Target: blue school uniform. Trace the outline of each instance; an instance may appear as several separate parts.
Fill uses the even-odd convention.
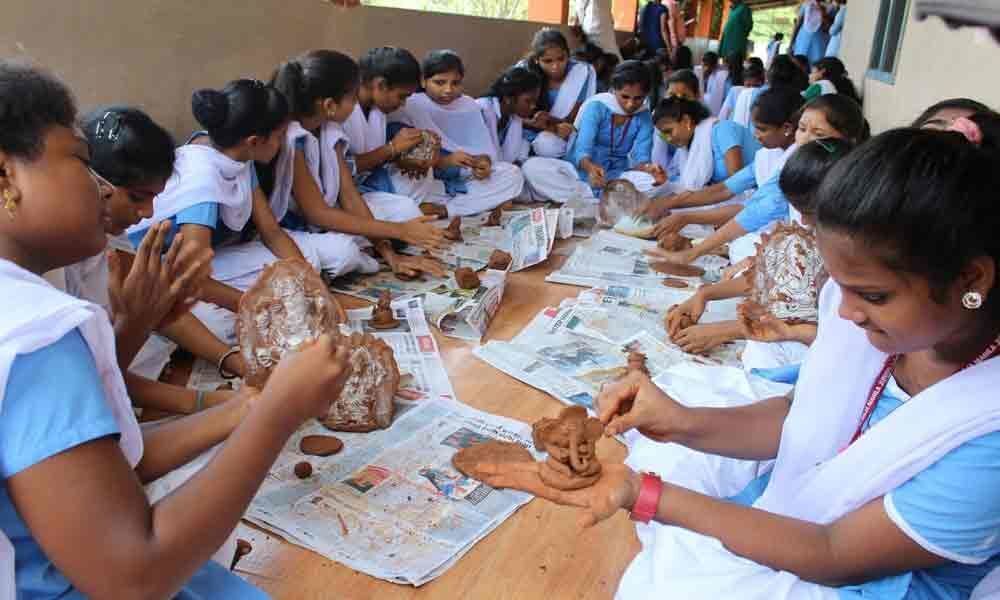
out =
[[[887,514],[908,536],[933,553],[952,560],[943,566],[906,573],[857,585],[841,587],[838,591],[841,600],[958,600],[968,598],[973,588],[991,571],[1000,565],[1000,432],[993,432],[966,442],[945,455],[936,463],[886,495],[883,501]],[[909,400],[909,395],[891,378],[865,427],[866,431]],[[730,501],[749,506],[762,495],[770,479],[769,473],[756,479]],[[797,381],[799,365],[777,369],[755,370],[755,374],[789,383]]]
[[[748,233],[760,230],[774,222],[787,220],[789,216],[789,203],[780,188],[777,174],[756,190],[744,205],[743,209],[733,218]]]
[[[559,93],[559,88],[554,89],[546,89],[545,93],[547,102],[546,106],[551,108],[555,103]],[[525,127],[522,134],[525,140],[532,143],[541,131],[533,129]],[[575,104],[582,104],[587,98],[587,86],[583,85]],[[570,71],[578,61],[571,60],[567,62],[566,73]]]
[[[725,154],[734,147],[740,147],[744,167],[752,166],[756,152],[761,146],[748,128],[732,121],[720,120],[712,129],[712,147],[714,162],[714,168],[713,175],[709,183],[715,183],[726,180],[729,176],[725,163]]]
[[[0,528],[10,539],[15,548],[17,589],[19,600],[80,599],[84,597],[48,558],[18,513],[7,492],[6,480],[46,459],[85,443],[119,434],[119,427],[104,396],[104,389],[93,357],[79,330],[74,329],[55,343],[31,353],[17,356],[12,363],[0,413],[0,476],[5,482],[0,488]],[[230,598],[245,600],[268,598],[265,594],[215,563],[207,563],[175,598],[190,600],[205,598]],[[38,386],[39,377],[56,373],[58,377],[46,377],[44,386]]]
[[[638,165],[650,162],[654,129],[649,111],[645,111],[632,115],[624,125],[614,126],[612,118],[615,114],[601,102],[593,101],[582,112],[578,133],[572,146],[567,152],[567,160],[577,167],[579,178],[584,181],[588,181],[588,174],[579,166],[582,158],[589,157],[591,161],[604,168],[607,180],[618,178],[625,172]]]
[[[811,32],[806,29],[804,24],[806,16],[807,5],[800,5],[799,14],[803,24],[799,29],[794,43],[793,54],[798,55],[804,55],[808,57],[810,65],[824,57],[829,40],[829,35],[821,29],[815,32]]]
[[[727,178],[721,183],[734,195],[740,194],[753,188],[757,185],[754,169],[754,163],[746,164],[743,168]]]
[[[648,54],[655,54],[656,51],[666,47],[662,34],[661,23],[661,17],[668,12],[667,6],[651,1],[646,4],[641,14],[639,36],[647,50]]]

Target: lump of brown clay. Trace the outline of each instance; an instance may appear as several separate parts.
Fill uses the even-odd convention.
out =
[[[334,436],[322,435],[309,435],[303,437],[300,442],[299,447],[300,451],[304,454],[322,457],[330,456],[337,453],[343,449],[343,442],[338,438]]]
[[[676,232],[664,234],[658,238],[658,246],[663,249],[670,252],[680,252],[692,248],[693,246],[691,239],[683,236]]]
[[[688,282],[679,279],[673,278],[667,278],[662,281],[662,285],[673,288],[688,288]]]
[[[424,202],[419,204],[419,208],[424,215],[435,216],[442,219],[448,217],[447,208],[443,205],[426,202]]]
[[[246,384],[261,389],[273,369],[284,356],[295,351],[307,340],[314,339],[325,333],[338,333],[340,307],[317,271],[301,259],[278,260],[265,269],[256,282],[242,297],[239,304],[238,333],[242,355],[247,366]]]
[[[462,242],[463,238],[461,230],[461,217],[454,217],[445,231],[445,238],[451,241],[455,241]]]
[[[391,329],[399,326],[399,322],[395,317],[391,305],[391,293],[387,290],[383,290],[380,295],[369,324],[376,329]]]
[[[502,250],[497,249],[492,252],[488,260],[487,268],[497,270],[506,270],[513,260],[510,254]]]
[[[244,539],[237,539],[236,548],[233,559],[231,563],[230,570],[233,570],[241,559],[252,552],[253,548],[250,542]]]
[[[455,453],[452,458],[452,464],[460,472],[466,476],[481,480],[483,475],[476,470],[476,465],[482,463],[489,463],[502,464],[509,463],[530,462],[534,460],[529,451],[516,443],[495,440],[491,440],[464,448]]]
[[[492,210],[489,214],[487,219],[483,225],[491,227],[496,227],[501,225],[501,219],[503,210],[501,205]]]
[[[647,358],[644,353],[634,351],[630,351],[627,357],[627,370],[629,373],[634,372],[638,372],[649,375],[649,371],[646,365]]]
[[[454,274],[455,279],[458,286],[463,289],[476,289],[480,287],[481,283],[477,273],[469,267],[459,267]]]
[[[352,370],[339,397],[333,402],[327,415],[319,419],[324,426],[335,431],[365,432],[386,428],[391,425],[395,407],[393,400],[400,383],[400,373],[391,348],[383,341],[369,334],[355,333],[341,341],[348,345],[349,362]]]
[[[588,416],[585,408],[581,406],[571,406],[562,410],[557,418],[543,418],[534,424],[532,434],[535,447],[548,453],[548,457],[539,470],[539,475],[543,482],[552,487],[563,490],[578,489],[592,485],[599,479],[602,467],[596,456],[596,443],[603,433],[603,426],[599,420]]]
[[[704,275],[704,269],[693,265],[670,262],[657,261],[650,263],[650,267],[655,271],[660,273],[682,277],[699,277]]]
[[[309,462],[303,461],[296,464],[293,470],[295,475],[300,479],[305,479],[311,476],[313,471],[312,465]]]

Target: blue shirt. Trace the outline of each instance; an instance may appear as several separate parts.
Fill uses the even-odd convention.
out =
[[[580,178],[586,182],[588,174],[579,167],[581,159],[587,157],[604,169],[608,180],[619,178],[624,172],[637,165],[650,162],[652,146],[653,126],[651,116],[648,110],[633,114],[625,124],[613,126],[613,112],[601,102],[593,101],[582,110],[581,123],[574,143],[567,153],[567,160],[577,167]],[[614,139],[612,144],[612,131]]]
[[[12,364],[0,413],[0,476],[5,484],[0,487],[0,528],[10,539],[15,549],[17,590],[19,600],[39,600],[59,598],[83,599],[83,596],[51,562],[18,513],[7,492],[6,480],[46,459],[86,443],[121,433],[104,395],[103,386],[90,350],[79,331],[75,329],[53,344],[31,353],[17,356]],[[211,598],[261,599],[268,596],[215,563],[209,563],[200,570],[176,597],[187,600]],[[41,379],[46,385],[37,385]]]
[[[716,183],[727,179],[730,175],[725,163],[725,153],[735,147],[739,147],[744,165],[752,165],[756,152],[761,146],[749,129],[732,121],[719,120],[712,130],[712,145],[714,164],[713,175],[709,183]]]
[[[905,534],[930,552],[953,561],[939,567],[907,573],[839,589],[841,600],[958,600],[968,598],[973,588],[992,570],[1000,565],[1000,432],[993,432],[966,442],[945,455],[937,462],[886,495],[883,501],[887,514]],[[865,427],[865,432],[902,405],[910,397],[891,379]],[[767,474],[750,483],[742,492],[729,500],[748,506],[761,496],[771,476]],[[793,383],[797,380],[798,365],[774,370],[757,370],[754,374]]]
[[[756,186],[756,176],[754,170],[754,163],[746,164],[742,169],[741,169],[726,179],[723,183],[728,190],[734,195],[744,192]]]
[[[787,220],[789,213],[788,202],[780,188],[778,181],[779,174],[776,174],[762,186],[748,199],[743,208],[733,219],[748,233],[757,231],[767,226],[773,222]]]
[[[640,38],[648,50],[652,52],[666,47],[663,39],[661,25],[661,17],[668,12],[666,7],[652,0],[650,0],[643,9],[640,20]]]

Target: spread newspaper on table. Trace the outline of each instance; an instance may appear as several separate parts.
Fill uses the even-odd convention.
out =
[[[533,451],[530,425],[479,411],[453,401],[454,394],[418,301],[397,310],[397,318],[405,315],[406,323],[399,331],[371,332],[393,346],[400,369],[412,376],[408,389],[422,392],[417,400],[405,390],[397,398],[397,413],[390,428],[366,433],[332,432],[345,443],[342,452],[328,457],[304,456],[298,445],[304,435],[332,433],[316,422],[304,426],[290,439],[249,508],[246,519],[289,540],[354,569],[391,582],[419,586],[441,575],[472,547],[532,497],[524,493],[494,489],[453,469],[451,457],[459,449],[491,438],[515,442]],[[362,311],[351,311],[350,329],[369,330]],[[312,465],[312,474],[303,480],[294,475],[294,465],[305,460]]]

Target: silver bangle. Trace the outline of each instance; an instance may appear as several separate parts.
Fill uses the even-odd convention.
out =
[[[226,372],[223,365],[224,365],[225,360],[231,356],[240,352],[240,346],[232,346],[227,352],[222,355],[217,364],[217,368],[220,375],[225,380],[235,379],[239,376],[235,374],[230,374]]]

